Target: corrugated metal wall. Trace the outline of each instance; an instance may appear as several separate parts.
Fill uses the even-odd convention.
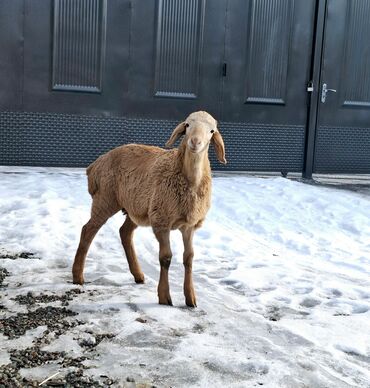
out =
[[[155,1],[121,0],[3,0],[0,4],[0,142],[0,165],[86,166],[100,154],[122,143],[139,142],[163,146],[175,125],[193,111],[206,110],[218,118],[226,145],[228,166],[221,166],[213,160],[214,168],[232,170],[301,172],[304,166],[309,96],[306,89],[311,73],[316,4],[325,0],[280,0],[159,0]],[[314,167],[316,172],[370,172],[369,156],[370,132],[363,129],[368,116],[363,105],[355,111],[347,110],[349,120],[341,126],[330,121],[330,117],[343,114],[339,99],[334,102],[328,97],[328,105],[319,105]],[[328,15],[350,27],[357,15],[344,0],[345,9],[328,0]],[[327,37],[337,32],[328,18],[324,46],[330,51],[331,44]],[[341,36],[342,49],[351,52],[351,36],[358,36],[354,33]],[[334,74],[330,61],[324,58],[323,76]],[[357,62],[363,71],[365,85],[370,82],[366,67]],[[364,52],[362,58],[367,58],[365,40],[361,40]],[[352,64],[345,59],[342,67],[348,70]],[[367,28],[364,20],[360,32]]]

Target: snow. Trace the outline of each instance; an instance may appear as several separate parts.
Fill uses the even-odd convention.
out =
[[[171,242],[174,255],[170,270],[170,283],[173,307],[157,305],[156,285],[159,277],[158,244],[149,228],[139,228],[135,235],[135,245],[146,279],[143,285],[135,284],[129,271],[120,242],[118,230],[124,219],[122,213],[112,217],[97,235],[90,249],[85,268],[86,292],[77,296],[69,306],[85,324],[73,328],[43,350],[65,350],[76,357],[84,353],[77,341],[91,333],[112,333],[116,336],[97,345],[93,358],[83,362],[90,367],[85,372],[96,377],[103,375],[125,380],[128,375],[134,377],[136,382],[150,382],[157,386],[194,387],[250,387],[262,385],[268,387],[370,387],[370,190],[348,191],[336,186],[310,185],[280,177],[226,176],[214,178],[212,207],[204,224],[195,237],[194,283],[196,288],[198,309],[185,308],[182,286],[183,279],[181,234],[172,232]],[[82,169],[46,169],[0,167],[0,249],[13,253],[32,252],[40,259],[2,259],[0,265],[12,273],[4,282],[9,284],[3,304],[13,313],[25,310],[11,299],[18,294],[65,291],[77,287],[71,284],[71,268],[81,228],[88,221],[91,201],[86,189],[86,178]],[[24,341],[0,338],[0,363],[8,363],[7,351],[15,341],[28,344],[33,335],[26,333]],[[42,368],[38,367],[36,373],[42,377]]]

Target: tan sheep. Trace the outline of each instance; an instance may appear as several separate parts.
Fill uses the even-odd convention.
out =
[[[183,262],[185,268],[184,291],[187,306],[196,307],[196,300],[192,278],[192,262],[194,254],[192,243],[194,231],[201,226],[210,207],[211,197],[211,171],[208,156],[208,149],[211,141],[214,145],[218,159],[222,163],[226,163],[224,144],[215,119],[208,112],[200,111],[189,115],[187,119],[176,127],[165,146],[171,147],[179,137],[185,135],[178,149],[166,150],[152,146],[133,144],[118,147],[101,156],[87,168],[88,182],[88,190],[92,197],[91,219],[82,228],[80,241],[73,265],[73,283],[84,284],[83,273],[86,255],[93,238],[104,223],[121,209],[127,217],[120,230],[121,241],[126,254],[130,270],[137,283],[144,283],[144,277],[133,246],[133,233],[137,226],[151,226],[159,244],[160,277],[158,287],[159,304],[172,305],[168,280],[168,273],[172,256],[169,236],[171,230],[179,229],[182,234],[184,246]]]

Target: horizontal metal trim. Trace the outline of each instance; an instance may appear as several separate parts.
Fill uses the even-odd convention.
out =
[[[54,86],[53,84],[52,90],[59,91],[67,91],[80,92],[97,93],[101,93],[101,88],[100,88],[93,86],[87,86],[69,85],[65,85],[55,84]]]
[[[248,97],[246,101],[245,100],[245,104],[253,103],[260,104],[268,104],[281,105],[285,105],[285,101],[283,99],[279,98],[273,98],[255,97]]]
[[[174,92],[170,92],[158,91],[155,93],[155,97],[174,98],[191,99],[195,99],[198,97],[193,93],[188,93]]]
[[[346,106],[353,107],[359,107],[370,108],[370,102],[358,101],[345,100],[343,104],[343,106],[348,107]]]

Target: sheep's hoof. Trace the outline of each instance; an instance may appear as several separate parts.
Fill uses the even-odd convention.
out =
[[[79,278],[76,277],[76,279],[74,276],[73,280],[73,284],[83,285],[84,284],[84,280],[83,277]]]
[[[133,278],[135,278],[135,282],[138,284],[142,284],[145,283],[145,278],[143,274],[140,275]]]
[[[170,296],[169,296],[165,298],[159,298],[159,304],[164,305],[166,305],[173,306],[172,301]]]
[[[189,307],[193,307],[191,308],[197,307],[196,301],[195,298],[193,299],[191,299],[187,300],[186,298],[186,305]]]
[[[197,307],[196,300],[196,296],[193,287],[186,287],[186,285],[185,284],[184,291],[185,301],[187,306],[190,307]]]
[[[75,263],[74,262],[72,269],[73,284],[77,284],[82,285],[84,284],[83,267],[81,269],[81,266]]]

